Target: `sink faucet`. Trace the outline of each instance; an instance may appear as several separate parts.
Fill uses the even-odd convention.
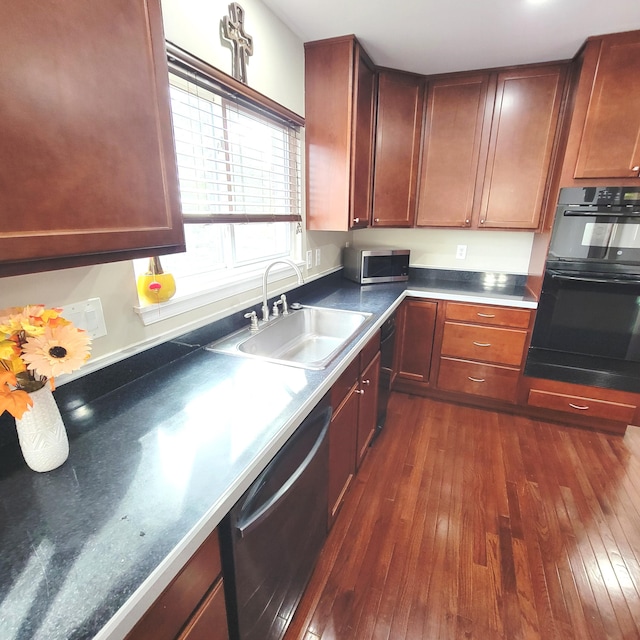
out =
[[[267,297],[267,281],[269,272],[272,267],[277,264],[280,263],[288,264],[293,268],[297,275],[298,280],[298,284],[303,284],[304,280],[301,271],[295,263],[286,258],[279,258],[270,263],[266,268],[264,272],[263,278],[262,301],[262,318],[264,322],[269,321],[269,309]]]

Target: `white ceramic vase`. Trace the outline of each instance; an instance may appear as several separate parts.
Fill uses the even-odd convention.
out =
[[[47,383],[42,388],[29,394],[34,404],[23,415],[21,419],[16,419],[17,433],[23,456],[28,466],[33,470],[39,472],[44,472],[52,470],[63,464],[69,455],[69,445],[66,430],[58,406]]]

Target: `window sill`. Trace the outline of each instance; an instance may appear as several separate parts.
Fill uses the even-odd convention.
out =
[[[168,301],[156,304],[134,306],[134,310],[140,317],[144,325],[147,326],[177,316],[207,305],[217,303],[238,295],[246,294],[256,289],[262,289],[262,283],[264,268],[247,273],[240,279],[219,280],[213,284],[209,282],[206,289],[201,285],[200,289],[189,292],[178,293]],[[270,271],[269,278],[270,290],[268,294],[270,298],[288,289],[277,290],[274,286],[282,287],[282,283],[291,280],[297,283],[297,278],[289,265],[276,266]],[[244,308],[260,300],[261,296],[257,298],[250,298],[242,302],[239,308]],[[296,262],[297,266],[304,272],[304,263]],[[305,282],[309,282],[309,277],[305,276]],[[225,315],[229,313],[230,309],[225,309]]]

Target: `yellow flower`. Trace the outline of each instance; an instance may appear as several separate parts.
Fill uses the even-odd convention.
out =
[[[71,323],[60,316],[62,310],[58,308],[53,308],[47,309],[43,304],[39,305],[28,305],[22,308],[18,307],[10,308],[0,311],[0,332],[7,334],[15,334],[23,331],[27,336],[42,335],[44,331],[44,326],[54,326]]]
[[[6,410],[14,417],[20,419],[23,415],[33,403],[32,399],[27,392],[19,390],[11,389],[10,385],[14,386],[17,384],[15,375],[13,373],[0,371],[0,415]]]
[[[22,358],[26,364],[29,371],[48,378],[71,372],[79,368],[89,357],[90,345],[89,347],[90,338],[85,331],[77,329],[69,323],[58,326],[45,326],[42,335],[30,336],[22,347],[23,353]]]
[[[18,343],[13,340],[0,340],[0,364],[6,369],[16,374],[26,370],[26,367],[21,358],[21,349]]]

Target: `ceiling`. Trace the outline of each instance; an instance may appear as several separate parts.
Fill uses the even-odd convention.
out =
[[[640,29],[640,2],[636,0],[262,0],[304,42],[354,33],[377,65],[427,74],[506,66],[572,58],[587,36]]]

